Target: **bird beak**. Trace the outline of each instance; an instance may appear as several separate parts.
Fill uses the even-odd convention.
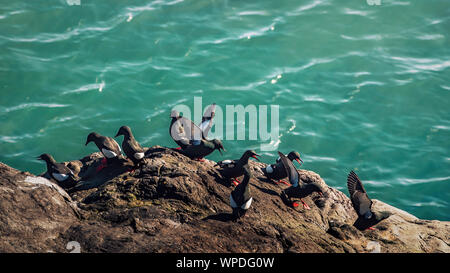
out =
[[[222,156],[223,154],[221,150],[221,148],[218,148],[218,150],[221,154]],[[224,149],[223,148],[223,150],[224,150]]]
[[[302,159],[296,159],[297,162],[301,165],[302,165],[303,161]]]
[[[323,197],[323,193],[322,192],[318,192],[321,197]]]
[[[42,160],[39,155],[38,157],[35,158],[38,160]]]
[[[258,161],[260,161],[260,159],[256,156],[261,156],[257,154],[250,156]]]
[[[116,139],[119,135],[119,134],[118,132],[115,136]]]

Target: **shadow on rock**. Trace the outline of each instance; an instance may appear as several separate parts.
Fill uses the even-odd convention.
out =
[[[79,175],[81,179],[74,187],[68,190],[69,194],[81,190],[85,190],[98,187],[123,173],[128,172],[133,167],[132,163],[123,158],[117,160],[113,162],[108,164],[108,166],[104,168],[99,171],[96,170],[101,164],[101,158],[93,160],[89,165],[83,164],[80,171]]]
[[[202,219],[203,220],[205,221],[210,220],[214,220],[224,222],[229,222],[234,220],[233,214],[229,213],[218,213],[220,214],[216,214],[208,216]]]

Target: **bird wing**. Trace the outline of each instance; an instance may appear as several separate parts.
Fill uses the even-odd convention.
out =
[[[70,169],[62,163],[57,163],[52,165],[51,170],[52,173],[57,173],[65,175],[68,175],[73,174],[72,170]]]
[[[203,115],[201,123],[199,124],[199,128],[200,128],[203,134],[203,138],[205,138],[206,139],[209,132],[213,125],[213,119],[215,115],[215,112],[216,104],[214,103],[208,107],[205,111]]]
[[[135,139],[131,139],[129,143],[131,148],[132,148],[133,152],[138,153],[144,153],[144,149],[142,147]]]
[[[113,139],[109,137],[105,137],[105,138],[102,144],[102,149],[108,150],[116,154],[117,155],[121,155],[121,149],[118,143]]]
[[[225,160],[217,162],[218,165],[222,168],[232,168],[236,166],[236,160]]]
[[[235,187],[235,188],[231,193],[232,198],[239,207],[246,203],[251,197],[250,194],[249,182],[252,175],[248,167],[244,167],[244,177],[241,183]]]
[[[355,210],[359,216],[363,216],[369,211],[371,211],[372,202],[365,192],[363,193],[358,191],[356,192],[355,192],[351,199],[352,201],[353,206]]]
[[[66,166],[62,163],[56,163],[52,165],[50,170],[49,171],[49,172],[54,178],[60,182],[65,180],[70,177],[69,176],[73,177],[74,175],[71,169]]]
[[[365,190],[361,181],[355,172],[351,171],[348,176],[347,181],[347,186],[353,206],[355,210],[359,216],[363,216],[367,212],[371,210],[372,200],[368,196]]]
[[[293,164],[283,153],[279,152],[278,153],[281,159],[281,161],[285,169],[289,179],[290,183],[294,186],[298,186],[299,182],[299,179],[298,172],[294,165]]]
[[[347,185],[350,196],[352,196],[356,190],[364,193],[367,193],[366,192],[361,181],[354,171],[351,171],[348,175],[347,181]]]
[[[188,145],[195,141],[200,141],[203,137],[203,133],[201,129],[190,120],[184,117],[180,117],[175,121],[171,124],[170,133],[173,140],[179,144]]]

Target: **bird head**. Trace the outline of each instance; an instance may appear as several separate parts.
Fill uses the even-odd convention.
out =
[[[303,160],[301,158],[299,153],[295,151],[291,151],[288,155],[288,157],[291,161],[296,160],[301,166],[303,162]]]
[[[180,113],[177,111],[173,109],[171,112],[170,118],[171,117],[172,119],[176,119],[180,117]]]
[[[51,162],[55,160],[53,158],[50,154],[44,153],[37,157],[38,160],[42,160],[47,162]]]
[[[326,191],[325,187],[320,184],[316,182],[314,182],[310,184],[312,188],[312,192],[316,192],[322,197],[328,197],[327,191]]]
[[[222,143],[219,139],[216,139],[212,140],[212,141],[214,145],[214,149],[218,149],[222,156],[222,151],[220,150],[226,151]]]
[[[258,161],[259,161],[261,160],[257,157],[260,156],[255,151],[251,150],[247,150],[244,154],[244,156],[247,158],[251,158],[249,157],[256,159]]]
[[[86,145],[91,142],[94,141],[100,137],[100,135],[99,134],[95,132],[91,132],[88,136],[85,144]]]
[[[116,135],[114,136],[117,137],[121,135],[128,136],[132,135],[131,130],[128,126],[121,126],[118,131]]]

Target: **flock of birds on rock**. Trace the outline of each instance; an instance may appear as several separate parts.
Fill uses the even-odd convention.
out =
[[[225,151],[221,141],[217,139],[208,140],[207,135],[213,124],[213,119],[215,112],[215,103],[208,107],[203,116],[201,122],[198,126],[188,119],[182,116],[175,109],[171,113],[171,121],[169,132],[173,140],[180,146],[176,149],[193,160],[202,161],[204,157],[217,150],[222,154],[221,150]],[[324,198],[327,192],[322,185],[316,182],[305,183],[300,179],[298,171],[294,165],[293,161],[297,161],[301,166],[303,162],[298,152],[292,151],[286,156],[280,152],[275,164],[268,165],[261,170],[267,178],[277,184],[282,183],[290,186],[281,192],[281,199],[287,205],[295,208],[300,205],[291,198],[299,198],[305,210],[311,208],[301,199],[313,193],[318,193]],[[230,185],[236,186],[230,194],[230,205],[233,212],[231,218],[235,221],[244,216],[251,205],[252,199],[249,185],[252,176],[249,165],[249,159],[253,158],[259,161],[257,152],[247,149],[239,159],[233,160],[224,160],[217,163],[221,175],[230,181]],[[144,150],[134,137],[131,130],[128,126],[121,126],[115,137],[124,136],[121,149],[118,143],[113,138],[93,132],[88,135],[85,146],[93,141],[104,157],[97,169],[97,173],[114,161],[122,154],[122,149],[128,159],[133,163],[134,167],[130,172],[139,167],[145,157]],[[361,230],[367,229],[391,215],[389,212],[375,212],[372,208],[372,201],[368,196],[361,181],[352,170],[347,177],[347,186],[352,204],[358,216],[354,226]],[[59,182],[70,180],[76,181],[74,173],[65,164],[56,162],[50,154],[42,154],[38,159],[45,161],[47,166],[47,173],[54,179]],[[244,176],[242,182],[236,178]],[[282,179],[288,178],[289,183]]]

